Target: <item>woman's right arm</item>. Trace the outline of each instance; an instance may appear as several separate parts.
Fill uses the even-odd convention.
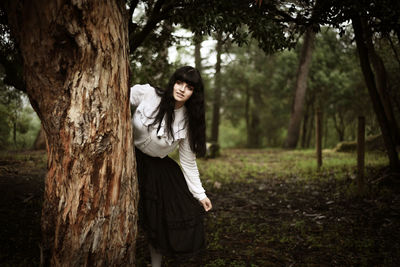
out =
[[[148,84],[137,84],[130,88],[130,102],[133,106],[137,107],[144,98],[146,94],[150,92],[152,89],[152,87]]]

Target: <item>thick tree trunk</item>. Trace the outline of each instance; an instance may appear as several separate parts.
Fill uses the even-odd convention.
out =
[[[213,110],[211,130],[211,141],[214,143],[218,143],[219,130],[220,118],[221,94],[221,76],[220,78],[221,72],[221,65],[222,43],[222,33],[218,33],[217,36],[217,46],[216,44],[217,59],[215,69],[216,70],[215,75],[214,95],[213,104]]]
[[[13,1],[7,2],[6,7],[10,25],[19,45],[24,63],[24,73],[29,97],[32,105],[41,119],[48,140],[48,171],[45,184],[45,192],[42,216],[43,244],[42,242],[43,264],[54,266],[129,266],[134,264],[135,240],[137,229],[136,225],[137,181],[135,171],[130,114],[128,76],[129,72],[127,19],[124,1],[108,1],[80,0],[66,2],[46,0],[28,1]]]
[[[304,41],[300,56],[299,66],[297,72],[297,76],[295,86],[294,99],[292,108],[291,117],[289,122],[288,133],[284,146],[286,148],[292,149],[296,148],[299,137],[300,131],[301,122],[303,115],[303,109],[307,86],[307,80],[311,62],[312,57],[313,45],[315,37],[315,33],[310,26],[306,31],[304,38]]]
[[[383,137],[391,168],[394,170],[399,170],[400,168],[399,160],[397,152],[395,146],[395,140],[393,140],[390,129],[390,125],[385,113],[384,107],[381,101],[375,81],[375,78],[371,68],[368,50],[366,42],[366,32],[362,25],[360,16],[357,14],[353,14],[352,23],[355,35],[355,38],[359,55],[360,64],[373,106],[376,115],[378,120]]]

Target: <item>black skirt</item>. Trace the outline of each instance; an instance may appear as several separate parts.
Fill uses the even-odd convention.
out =
[[[150,244],[161,254],[181,258],[190,257],[204,249],[205,243],[203,220],[205,212],[199,201],[194,198],[190,192],[183,174],[178,164],[168,156],[164,158],[152,157],[145,154],[136,148],[137,171],[139,184],[139,224],[145,231]]]

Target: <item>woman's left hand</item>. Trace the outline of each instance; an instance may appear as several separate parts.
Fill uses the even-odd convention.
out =
[[[200,201],[200,202],[203,207],[205,211],[208,211],[212,209],[212,204],[209,198],[207,197],[201,200]]]

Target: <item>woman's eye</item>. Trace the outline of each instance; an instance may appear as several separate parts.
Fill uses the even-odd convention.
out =
[[[182,84],[182,81],[178,80],[177,79],[176,84],[180,84],[178,85]]]
[[[194,89],[194,87],[192,86],[188,86],[188,89],[191,91],[195,90]]]

